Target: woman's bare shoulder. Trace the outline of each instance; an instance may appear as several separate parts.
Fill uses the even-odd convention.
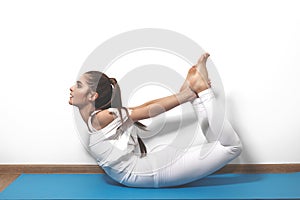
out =
[[[92,124],[95,129],[99,130],[105,127],[113,121],[116,117],[113,113],[108,110],[110,109],[107,109],[103,110],[95,114],[95,117],[92,118]]]

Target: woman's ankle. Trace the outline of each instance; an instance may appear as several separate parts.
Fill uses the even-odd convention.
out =
[[[198,93],[197,94],[198,98],[197,96],[197,99],[200,99],[201,104],[202,103],[208,100],[215,98],[214,92],[213,92],[212,88],[208,88]]]

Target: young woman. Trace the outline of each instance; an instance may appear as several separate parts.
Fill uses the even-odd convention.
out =
[[[196,180],[208,175],[219,169],[238,156],[242,150],[240,141],[237,135],[229,123],[226,119],[222,121],[222,129],[216,130],[218,125],[214,120],[213,111],[218,109],[216,98],[210,86],[210,81],[207,73],[206,62],[210,54],[206,53],[201,56],[196,65],[190,68],[185,81],[177,94],[150,101],[136,107],[123,107],[122,105],[120,89],[115,79],[109,77],[103,73],[95,71],[90,71],[83,74],[74,86],[70,87],[71,95],[69,102],[72,105],[78,107],[80,113],[89,130],[90,136],[89,150],[98,163],[107,174],[116,181],[124,185],[134,187],[165,187],[182,185]],[[145,131],[146,127],[139,123],[139,120],[154,117],[175,107],[186,102],[190,102],[196,112],[199,123],[207,120],[210,130],[205,136],[207,139],[208,143],[203,145],[213,146],[208,154],[204,157],[200,158],[200,150],[203,146],[194,146],[183,150],[171,146],[155,154],[148,152],[145,145],[139,136],[139,131]]]

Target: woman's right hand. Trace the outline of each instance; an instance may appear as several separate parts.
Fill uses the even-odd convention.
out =
[[[209,83],[207,83],[202,74],[197,70],[196,66],[194,66],[189,69],[187,76],[183,85],[180,90],[181,91],[187,88],[188,87],[193,91],[196,93],[198,93],[204,90],[209,88],[210,87]]]

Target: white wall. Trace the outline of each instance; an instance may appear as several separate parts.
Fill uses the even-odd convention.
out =
[[[226,95],[228,117],[239,134],[244,144],[244,150],[242,156],[234,162],[241,163],[300,163],[300,105],[299,79],[300,71],[300,18],[298,1],[173,1],[162,1],[156,0],[146,1],[0,1],[0,75],[1,92],[0,97],[0,164],[88,164],[95,163],[87,153],[81,144],[74,124],[72,107],[68,105],[69,88],[73,83],[82,64],[90,53],[103,42],[120,33],[140,28],[160,28],[172,30],[181,33],[195,41],[203,48],[211,54],[211,58],[221,75]]]

